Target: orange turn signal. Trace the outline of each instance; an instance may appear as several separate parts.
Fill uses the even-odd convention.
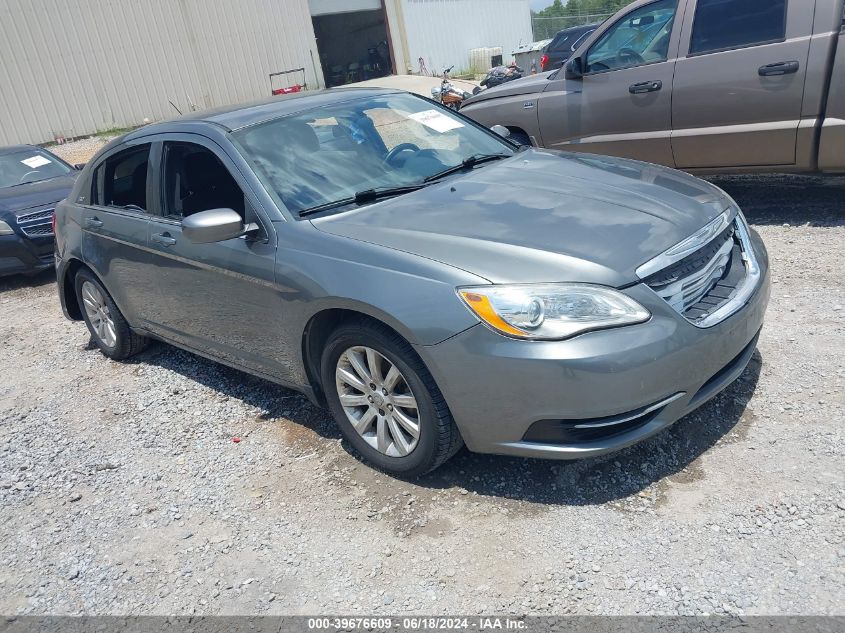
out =
[[[495,329],[513,336],[524,337],[528,333],[509,324],[500,317],[495,311],[489,300],[486,296],[470,291],[460,291],[461,296],[466,303],[479,318]]]

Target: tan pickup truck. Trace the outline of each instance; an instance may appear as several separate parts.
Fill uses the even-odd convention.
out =
[[[502,125],[509,129],[514,140],[547,148],[630,157],[695,172],[845,172],[845,24],[842,0],[637,0],[606,21],[580,45],[564,68],[513,82],[482,92],[466,102],[461,112],[487,126]]]

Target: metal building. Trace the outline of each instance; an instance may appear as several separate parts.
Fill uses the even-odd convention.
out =
[[[497,45],[508,51],[531,39],[529,0],[110,0],[1,0],[0,15],[0,144],[41,143],[169,118],[181,112],[270,97],[270,73],[295,69],[304,70],[277,78],[276,87],[304,82],[308,89],[351,82],[390,72],[419,72],[420,57],[432,73],[454,64],[456,69],[469,69],[469,49]]]

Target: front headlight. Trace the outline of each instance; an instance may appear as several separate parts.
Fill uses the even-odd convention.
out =
[[[650,312],[633,299],[608,287],[583,284],[533,284],[529,285],[496,285],[458,288],[458,293],[470,310],[495,331],[515,338],[539,340],[561,340],[588,331],[646,322],[651,317]]]
[[[15,233],[9,224],[1,220],[0,221],[0,236],[5,235],[11,235]]]

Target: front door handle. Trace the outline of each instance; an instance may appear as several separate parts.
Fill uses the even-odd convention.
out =
[[[799,61],[792,60],[794,61],[787,61],[774,63],[762,66],[758,70],[758,74],[761,76],[778,76],[797,73],[800,67]]]
[[[632,84],[629,88],[629,92],[632,94],[640,94],[658,91],[662,89],[663,84],[659,79],[654,81],[649,81]]]
[[[167,233],[163,233],[161,234],[154,234],[152,237],[152,241],[166,247],[175,245],[178,241]]]
[[[104,225],[102,221],[95,217],[93,218],[87,218],[85,221],[85,226],[88,228],[100,228]]]

